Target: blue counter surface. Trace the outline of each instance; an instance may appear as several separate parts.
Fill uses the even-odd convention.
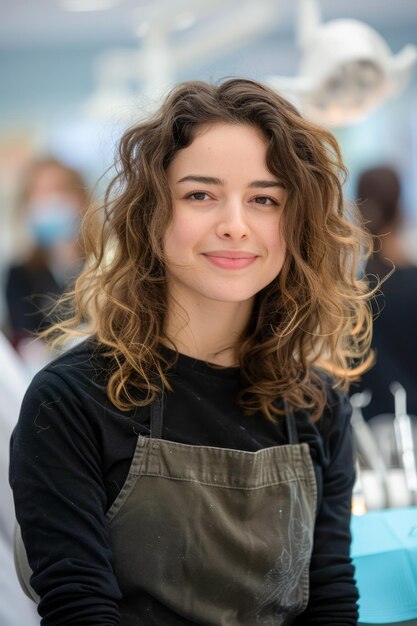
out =
[[[387,624],[417,620],[417,507],[393,509],[371,512],[361,516],[352,516],[352,556],[356,570],[356,578],[360,594],[359,608],[360,622],[366,624]]]

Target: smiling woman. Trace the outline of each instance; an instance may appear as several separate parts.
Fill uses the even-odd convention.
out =
[[[130,128],[121,140],[118,172],[106,193],[102,230],[97,230],[94,210],[84,222],[85,247],[91,262],[64,301],[74,303],[74,315],[44,333],[59,342],[76,332],[83,321],[88,339],[60,356],[36,376],[26,395],[12,441],[10,473],[18,519],[32,574],[25,582],[37,598],[43,625],[141,625],[270,626],[289,625],[352,626],[357,623],[357,596],[350,557],[350,503],[354,476],[349,404],[342,392],[366,367],[370,334],[367,286],[357,278],[357,264],[368,239],[346,216],[341,186],[345,170],[333,135],[303,119],[290,103],[262,84],[237,78],[215,86],[195,81],[176,86],[155,116]]]
[[[206,331],[193,346],[205,360],[229,365],[238,363],[232,336],[237,339],[249,322],[256,295],[279,275],[285,256],[285,248],[280,225],[286,194],[284,187],[269,171],[266,164],[267,142],[257,129],[247,124],[218,124],[200,129],[192,144],[181,151],[168,168],[167,177],[173,200],[173,215],[164,237],[164,250],[166,258],[167,285],[170,299],[186,309],[188,316],[184,325],[177,305],[168,310],[166,325],[168,337],[175,337],[176,349],[186,354],[190,353],[190,337],[200,336],[195,326],[204,326]],[[221,328],[217,328],[211,323],[221,305]]]

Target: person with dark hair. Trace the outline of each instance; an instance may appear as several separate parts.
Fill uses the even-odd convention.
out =
[[[84,255],[78,236],[82,217],[87,207],[89,195],[83,175],[54,157],[43,157],[30,164],[21,181],[17,205],[16,218],[23,222],[29,241],[24,257],[11,265],[6,275],[6,300],[8,316],[8,334],[12,344],[19,350],[20,343],[27,338],[33,339],[34,333],[46,328],[54,320],[49,317],[51,299],[61,295],[75,279],[82,268]]]
[[[394,413],[394,399],[390,389],[391,382],[399,382],[404,388],[407,395],[407,409],[410,414],[417,415],[417,335],[415,328],[417,317],[417,269],[408,258],[399,233],[403,221],[401,206],[401,181],[396,171],[387,165],[364,170],[358,180],[357,191],[358,205],[361,211],[364,225],[373,237],[374,251],[365,268],[365,272],[371,285],[376,286],[379,280],[383,280],[377,295],[372,301],[374,320],[372,346],[375,352],[375,365],[362,375],[359,388],[371,390],[372,396],[369,405],[363,408],[364,418],[369,419],[379,414]]]
[[[357,267],[369,237],[346,216],[342,185],[346,172],[334,136],[303,118],[290,103],[266,86],[247,79],[229,79],[216,86],[194,80],[176,86],[154,116],[131,127],[121,139],[116,175],[105,196],[100,230],[93,210],[86,215],[84,233],[89,264],[64,302],[73,302],[75,313],[44,333],[56,342],[79,332],[80,321],[88,338],[37,373],[26,394],[12,439],[10,477],[21,534],[28,561],[22,572],[28,591],[37,599],[43,626],[73,625],[289,625],[352,626],[357,623],[357,593],[350,553],[350,517],[354,467],[347,386],[367,367],[371,327],[367,283],[357,278]]]

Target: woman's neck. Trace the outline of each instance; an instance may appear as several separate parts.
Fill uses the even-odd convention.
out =
[[[238,365],[237,347],[238,342],[249,321],[253,305],[253,300],[242,302],[217,302],[212,300],[183,302],[180,306],[172,297],[166,321],[165,335],[172,341],[179,352],[195,358],[226,367]]]

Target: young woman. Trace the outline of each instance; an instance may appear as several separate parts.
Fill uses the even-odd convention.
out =
[[[355,275],[363,241],[361,231],[345,218],[340,176],[345,173],[336,142],[328,132],[304,120],[288,102],[268,88],[249,80],[233,79],[216,86],[194,81],[177,86],[154,116],[127,131],[121,141],[117,175],[105,196],[103,230],[85,222],[86,247],[93,261],[75,285],[75,316],[55,329],[65,336],[86,322],[89,339],[58,358],[36,376],[27,393],[12,441],[11,479],[17,511],[43,625],[182,625],[239,626],[303,624],[345,626],[357,624],[357,596],[349,554],[351,493],[354,477],[349,404],[341,391],[365,366],[370,331],[366,287]]]

